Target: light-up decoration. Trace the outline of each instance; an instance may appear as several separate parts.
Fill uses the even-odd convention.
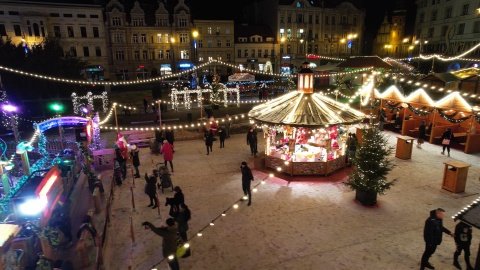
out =
[[[72,96],[73,109],[75,114],[79,114],[80,112],[80,108],[84,105],[85,105],[80,102],[83,98],[87,100],[87,105],[90,106],[91,110],[95,109],[94,108],[94,99],[101,99],[102,101],[103,112],[107,112],[109,103],[108,100],[108,94],[105,90],[101,95],[93,95],[92,92],[88,92],[85,96],[77,96],[77,94],[76,93],[72,93],[71,98]]]
[[[3,110],[10,113],[12,112],[16,112],[17,111],[17,107],[10,104],[4,104],[2,107]]]
[[[34,148],[29,142],[23,141],[25,142],[20,142],[16,147],[16,154],[23,154],[28,151],[29,152],[31,152]]]
[[[58,117],[50,119],[40,123],[38,123],[38,128],[40,132],[43,132],[49,129],[54,128],[60,126],[75,126],[80,124],[85,125],[88,123],[89,119],[87,118],[75,116],[70,116],[66,117]]]

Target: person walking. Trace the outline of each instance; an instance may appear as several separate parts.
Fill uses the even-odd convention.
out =
[[[174,172],[173,163],[173,156],[174,146],[170,144],[167,140],[163,140],[163,145],[160,152],[163,156],[164,160],[164,166],[167,167],[167,162],[170,162],[171,172]]]
[[[437,246],[441,244],[442,240],[442,233],[446,233],[453,237],[455,235],[449,230],[443,226],[443,220],[445,216],[445,210],[441,208],[437,208],[437,209],[430,211],[430,216],[426,219],[424,228],[424,232],[425,250],[422,256],[421,261],[421,270],[423,270],[426,268],[431,269],[435,269],[429,262],[429,258],[433,255],[436,250]]]
[[[417,148],[421,149],[422,148],[421,145],[425,142],[426,138],[426,121],[422,119],[421,124],[419,127],[419,132],[417,144]]]
[[[445,132],[442,134],[441,138],[443,150],[442,151],[441,153],[443,156],[446,148],[447,150],[448,157],[450,157],[450,145],[452,141],[454,138],[453,131],[452,133],[451,128],[447,128]]]
[[[189,228],[188,222],[191,218],[191,212],[188,206],[184,203],[180,203],[179,205],[178,212],[175,218],[176,223],[177,221],[179,235],[185,242],[188,241],[187,232]]]
[[[204,136],[205,138],[205,143],[207,151],[207,155],[209,155],[209,153],[213,151],[212,146],[213,148],[213,144],[214,138],[213,133],[209,130],[205,130]]]
[[[179,270],[180,268],[177,256],[176,257],[177,243],[177,237],[178,227],[173,218],[168,218],[166,221],[166,226],[156,227],[151,223],[147,221],[143,222],[142,224],[145,228],[150,230],[154,233],[162,237],[162,255],[167,261],[169,265],[172,270]]]
[[[144,109],[144,113],[147,114],[148,105],[148,101],[147,97],[144,97],[143,101]]]
[[[173,199],[172,197],[166,198],[166,201],[165,206],[171,205],[170,206],[169,215],[172,217],[176,217],[178,213],[178,210],[180,206],[180,204],[184,204],[184,195],[182,190],[179,186],[175,186],[174,188],[174,192],[175,192]]]
[[[139,150],[136,144],[134,142],[131,147],[131,151],[130,153],[132,160],[132,165],[133,165],[135,169],[135,173],[134,177],[136,178],[140,178],[139,168],[140,164],[139,155]]]
[[[150,203],[147,207],[152,207],[152,209],[154,209],[158,207],[157,201],[158,202],[156,186],[156,176],[152,175],[148,176],[146,172],[145,175],[146,184],[145,189],[145,194],[149,195]]]
[[[220,143],[220,148],[224,148],[225,147],[224,144],[226,137],[226,132],[224,128],[223,127],[219,127],[221,128],[218,128],[219,139]]]
[[[356,153],[356,150],[358,145],[358,141],[355,133],[349,133],[349,137],[347,145],[348,153],[347,151],[347,156],[348,160],[347,161],[347,165],[350,166],[352,165],[351,159],[355,157]]]
[[[251,169],[250,169],[245,161],[244,160],[241,164],[242,180],[242,187],[244,194],[244,198],[243,196],[242,200],[246,200],[247,199],[246,197],[248,196],[248,206],[252,205],[251,204],[251,196],[252,198],[251,191],[251,181],[254,181],[254,178]]]
[[[257,133],[255,129],[255,125],[252,125],[247,133],[247,138],[246,136],[247,143],[250,147],[251,152],[251,156],[252,156],[256,157],[257,153]]]
[[[114,147],[115,153],[115,157],[117,160],[119,164],[121,169],[122,179],[125,180],[126,176],[126,160],[124,152],[125,151],[121,148],[120,148],[118,144],[115,144]]]
[[[226,114],[226,122],[225,126],[226,138],[230,138],[231,133],[231,129],[232,121],[229,115],[230,114]]]
[[[470,262],[470,247],[472,239],[472,226],[461,221],[455,226],[455,235],[454,240],[455,238],[456,249],[454,253],[454,260],[453,265],[458,269],[462,269],[458,261],[459,256],[460,256],[462,251],[464,251],[464,256],[465,262],[467,266],[467,270],[474,270]]]

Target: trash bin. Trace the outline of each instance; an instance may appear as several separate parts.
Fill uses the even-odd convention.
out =
[[[193,120],[192,113],[187,113],[187,122],[191,123]]]

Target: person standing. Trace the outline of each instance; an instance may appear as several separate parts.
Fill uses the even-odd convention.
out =
[[[443,220],[445,216],[445,210],[441,208],[437,208],[437,209],[430,211],[430,216],[426,219],[424,228],[424,232],[425,250],[422,256],[421,261],[421,270],[423,270],[426,268],[431,269],[435,269],[429,262],[429,258],[433,255],[436,250],[437,246],[441,244],[442,240],[442,233],[450,234],[454,238],[454,234],[449,230],[443,226]]]
[[[168,218],[166,221],[166,226],[156,227],[151,223],[146,221],[141,224],[146,227],[144,229],[149,229],[156,234],[163,238],[162,243],[162,254],[165,259],[167,259],[169,265],[172,270],[180,270],[178,259],[176,256],[177,242],[177,236],[178,228],[173,218]]]
[[[257,133],[255,129],[255,125],[252,125],[248,132],[247,133],[247,138],[246,136],[247,143],[250,147],[251,152],[251,156],[255,156],[256,158],[257,152]]]
[[[251,169],[250,169],[245,161],[244,160],[241,164],[242,180],[242,188],[244,193],[244,197],[242,199],[243,200],[247,199],[245,197],[248,196],[248,206],[252,205],[251,204],[251,181],[254,181],[254,178]]]
[[[158,207],[157,201],[158,202],[156,186],[156,176],[152,175],[148,176],[146,172],[145,174],[146,185],[145,188],[145,193],[149,196],[150,202],[150,204],[146,207],[152,207],[152,209],[154,209]]]
[[[382,109],[380,114],[379,115],[379,127],[380,131],[383,131],[384,129],[384,125],[387,120],[387,116],[385,111],[386,110]]]
[[[170,206],[169,215],[174,218],[177,216],[180,205],[180,204],[184,204],[184,195],[182,190],[179,186],[175,186],[174,189],[174,191],[175,193],[173,198],[166,198],[166,201],[165,206],[171,205]]]
[[[115,157],[117,160],[119,164],[121,169],[122,179],[125,180],[126,176],[126,160],[124,152],[125,151],[121,148],[120,148],[118,144],[115,144],[114,147],[115,153]]]
[[[453,265],[458,269],[462,269],[458,261],[458,257],[461,255],[462,249],[464,252],[464,256],[465,262],[467,266],[467,270],[474,270],[470,262],[470,247],[472,239],[472,226],[466,223],[460,221],[455,227],[455,238],[454,236],[456,246],[456,250],[454,253],[454,260]]]
[[[169,162],[170,163],[171,171],[174,172],[173,163],[173,154],[174,146],[170,144],[167,140],[163,140],[163,145],[160,152],[163,156],[164,160],[164,166],[167,167],[167,162]]]
[[[178,212],[175,218],[176,223],[177,221],[179,235],[185,242],[188,241],[187,232],[189,228],[188,222],[191,218],[191,212],[187,205],[184,203],[180,203],[182,204],[179,204]]]
[[[441,138],[443,150],[442,151],[441,153],[443,156],[446,148],[447,150],[448,157],[450,157],[450,145],[452,141],[454,138],[453,131],[452,133],[451,128],[447,128],[445,132],[443,133]]]
[[[174,143],[174,133],[173,129],[166,129],[165,134],[165,138],[173,147]]]
[[[117,158],[114,158],[114,170],[113,175],[117,186],[121,186],[122,184],[122,169],[120,163]]]
[[[347,161],[348,166],[351,166],[352,163],[351,162],[352,158],[354,158],[356,154],[356,150],[358,145],[358,141],[355,133],[350,133],[349,136],[350,136],[347,144],[348,154],[347,153],[348,163]]]
[[[214,138],[213,133],[209,130],[205,130],[204,136],[205,138],[205,143],[207,151],[207,155],[209,155],[209,153],[213,151],[212,146],[213,148],[213,144]]]
[[[221,128],[218,128],[219,139],[220,143],[220,148],[224,148],[224,144],[226,137],[226,132],[224,128],[223,127],[219,127]]]
[[[132,144],[132,145],[130,154],[132,159],[132,165],[133,165],[135,169],[135,173],[134,177],[136,178],[140,178],[139,168],[140,164],[139,155],[139,150],[135,143]]]
[[[419,132],[417,144],[417,148],[421,149],[422,148],[421,145],[425,142],[426,138],[426,121],[422,119],[421,124],[419,127]]]
[[[231,133],[231,129],[232,121],[229,115],[230,114],[226,114],[226,124],[225,126],[226,138],[230,138]]]
[[[144,113],[147,114],[148,105],[148,101],[147,97],[144,97],[143,101],[144,109]]]

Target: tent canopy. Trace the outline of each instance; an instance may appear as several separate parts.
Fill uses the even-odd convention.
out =
[[[381,57],[375,56],[361,56],[359,57],[353,57],[349,58],[345,61],[339,64],[337,67],[342,68],[367,68],[371,67],[375,68],[392,69],[393,69],[392,65],[391,65],[380,58]]]

